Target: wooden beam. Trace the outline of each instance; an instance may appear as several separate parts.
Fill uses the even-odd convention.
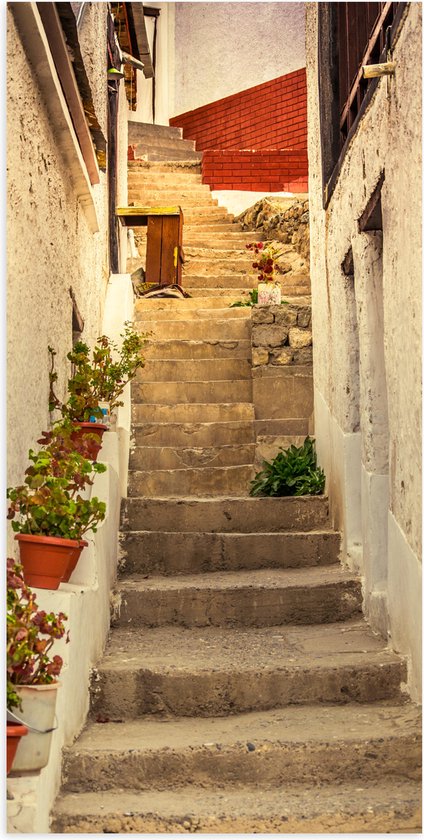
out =
[[[39,2],[37,6],[46,34],[53,59],[63,90],[81,150],[87,169],[91,184],[98,184],[100,180],[99,169],[95,150],[89,128],[86,119],[73,68],[69,56],[60,20],[54,3],[47,3]]]

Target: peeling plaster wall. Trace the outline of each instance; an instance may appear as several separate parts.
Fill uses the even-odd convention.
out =
[[[327,212],[322,209],[322,188],[317,57],[317,4],[307,4],[307,51],[312,303],[314,346],[315,421],[318,457],[326,472],[335,524],[342,529],[344,557],[352,568],[364,575],[365,608],[374,628],[391,633],[393,647],[410,657],[410,686],[413,696],[419,695],[421,660],[420,644],[421,530],[421,130],[421,4],[411,3],[392,55],[397,65],[394,78],[383,77],[349,147]],[[358,234],[357,222],[375,187],[383,167],[386,173],[381,195],[383,223],[382,264],[378,267],[369,234]],[[340,266],[351,244],[353,249],[355,279],[345,277]],[[387,394],[387,416],[382,416],[385,389]],[[374,306],[374,323],[368,320]],[[375,337],[381,330],[381,344]]]
[[[72,345],[72,304],[68,288],[72,286],[85,325],[83,338],[91,344],[99,334],[108,277],[107,206],[107,175],[100,172],[100,184],[92,188],[101,232],[91,234],[84,210],[73,191],[70,174],[61,156],[57,138],[47,116],[42,92],[38,86],[36,74],[26,58],[12,14],[8,10],[8,54],[14,56],[8,68],[7,120],[8,130],[7,166],[8,207],[7,220],[7,259],[8,281],[7,321],[8,335],[8,436],[9,458],[8,483],[20,481],[27,464],[27,452],[48,422],[48,344],[57,350],[56,365],[59,374],[58,397],[64,397],[69,367],[66,356]],[[96,4],[91,10],[93,30],[89,20],[84,26],[95,40],[103,30],[103,47],[106,43],[106,4]],[[102,67],[87,68],[96,92],[106,85]],[[106,129],[107,116],[105,95],[101,95],[96,105],[100,124]]]
[[[301,3],[187,2],[176,2],[175,7],[175,66],[174,70],[175,96],[171,116],[188,111],[250,87],[297,70],[305,65],[304,27],[305,4]]]

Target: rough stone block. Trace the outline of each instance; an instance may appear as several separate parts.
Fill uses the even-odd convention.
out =
[[[297,314],[296,310],[291,309],[286,306],[281,306],[275,315],[275,323],[282,325],[287,325],[291,326],[296,324],[297,320]]]
[[[288,347],[280,349],[282,350],[276,354],[272,354],[271,363],[273,365],[287,365],[292,363],[293,357],[293,350]]]
[[[289,342],[290,346],[296,349],[307,347],[312,344],[312,330],[301,329],[294,327],[289,330]]]
[[[297,321],[298,326],[304,328],[309,327],[311,319],[311,311],[310,307],[306,307],[306,308],[298,310]]]
[[[303,348],[294,351],[293,358],[293,363],[296,364],[303,365],[308,364],[312,364],[313,356],[313,351],[312,346]]]
[[[252,349],[252,366],[264,365],[268,364],[269,358],[269,352],[264,348],[260,347],[256,347]]]
[[[274,315],[271,307],[267,306],[254,306],[252,309],[252,324],[269,324],[274,322]]]
[[[276,347],[284,345],[286,343],[288,336],[288,330],[279,325],[273,324],[272,325],[258,326],[254,326],[252,329],[252,340],[253,346],[263,346]],[[306,345],[297,345],[301,347]]]

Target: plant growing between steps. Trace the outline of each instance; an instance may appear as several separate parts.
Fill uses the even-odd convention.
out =
[[[324,492],[325,478],[323,470],[317,466],[317,461],[314,441],[308,435],[301,447],[297,447],[293,445],[286,450],[282,449],[271,462],[263,461],[264,469],[257,474],[251,483],[250,496],[290,496],[319,495]]]

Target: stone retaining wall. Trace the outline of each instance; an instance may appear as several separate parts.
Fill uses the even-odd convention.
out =
[[[309,242],[309,203],[307,199],[298,198],[290,199],[283,197],[269,197],[260,200],[253,206],[237,217],[236,221],[240,222],[243,230],[256,230],[263,233],[265,238],[277,240],[285,244],[292,244],[298,253],[309,262],[310,249]]]
[[[312,365],[312,347],[311,306],[298,304],[283,305],[277,306],[265,306],[255,305],[252,309],[252,364],[254,368],[266,366],[299,365]]]

